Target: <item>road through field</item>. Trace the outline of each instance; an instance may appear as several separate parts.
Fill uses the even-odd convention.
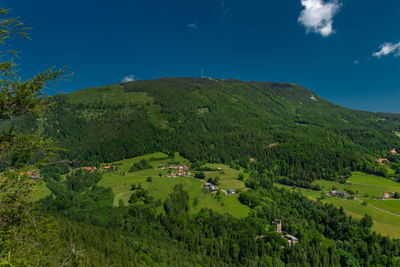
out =
[[[396,216],[400,217],[400,214],[393,213],[379,208],[374,206],[370,204],[366,204],[369,206],[381,212],[382,212]],[[362,202],[360,199],[357,199],[357,201]]]

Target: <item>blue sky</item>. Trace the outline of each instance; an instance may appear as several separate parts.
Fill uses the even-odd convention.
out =
[[[334,103],[357,109],[400,113],[400,15],[400,0],[339,0],[335,1],[311,0],[224,0],[130,0],[98,1],[56,0],[27,1],[5,0],[3,6],[13,8],[13,15],[18,16],[29,26],[33,27],[31,40],[13,40],[12,48],[21,51],[20,67],[22,79],[26,79],[50,66],[67,66],[75,75],[69,82],[58,82],[57,90],[68,92],[82,88],[117,83],[124,79],[151,79],[165,77],[200,77],[202,68],[207,76],[245,80],[288,82],[301,84]]]

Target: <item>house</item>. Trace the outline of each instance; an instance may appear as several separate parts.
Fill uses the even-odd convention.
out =
[[[380,163],[384,163],[385,162],[389,163],[391,162],[387,159],[385,158],[382,158],[375,160]]]
[[[85,170],[90,173],[91,173],[95,172],[93,171],[97,169],[96,167],[85,167]]]
[[[390,152],[393,154],[391,155],[397,155],[398,153],[394,147]]]
[[[331,190],[333,191],[330,191],[330,195],[333,197],[338,197],[347,198],[351,195],[349,193],[335,190]]]
[[[391,193],[387,192],[384,193],[380,196],[384,199],[389,199],[391,195]]]
[[[158,169],[162,169],[163,170],[167,168],[164,166],[158,166]]]
[[[110,171],[111,169],[111,167],[110,166],[107,166],[103,167],[103,170],[106,171]]]
[[[235,194],[235,190],[233,189],[229,189],[228,191],[228,195],[234,195]]]
[[[213,191],[217,191],[217,187],[214,185],[210,183],[205,183],[203,186],[203,188],[210,189],[213,193]]]

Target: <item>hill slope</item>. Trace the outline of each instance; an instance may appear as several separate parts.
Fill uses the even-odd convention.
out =
[[[311,181],[318,178],[329,178],[344,172],[345,168],[350,167],[357,169],[361,158],[383,154],[394,147],[400,148],[400,138],[394,134],[400,130],[400,115],[356,111],[333,104],[319,97],[311,91],[298,85],[261,82],[245,82],[233,80],[217,80],[182,78],[170,78],[148,81],[138,81],[76,91],[70,94],[51,97],[55,104],[32,128],[41,130],[44,135],[52,137],[69,150],[61,153],[63,158],[68,158],[74,166],[96,162],[108,162],[159,151],[170,153],[176,151],[193,161],[200,160],[207,160],[211,162],[247,165],[252,157],[257,168],[270,170],[278,175],[285,175],[292,179]]]

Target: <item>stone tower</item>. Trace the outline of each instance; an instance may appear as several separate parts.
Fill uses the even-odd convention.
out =
[[[274,224],[276,228],[276,232],[278,233],[282,233],[282,225],[281,220],[276,219],[272,222],[273,226]]]

